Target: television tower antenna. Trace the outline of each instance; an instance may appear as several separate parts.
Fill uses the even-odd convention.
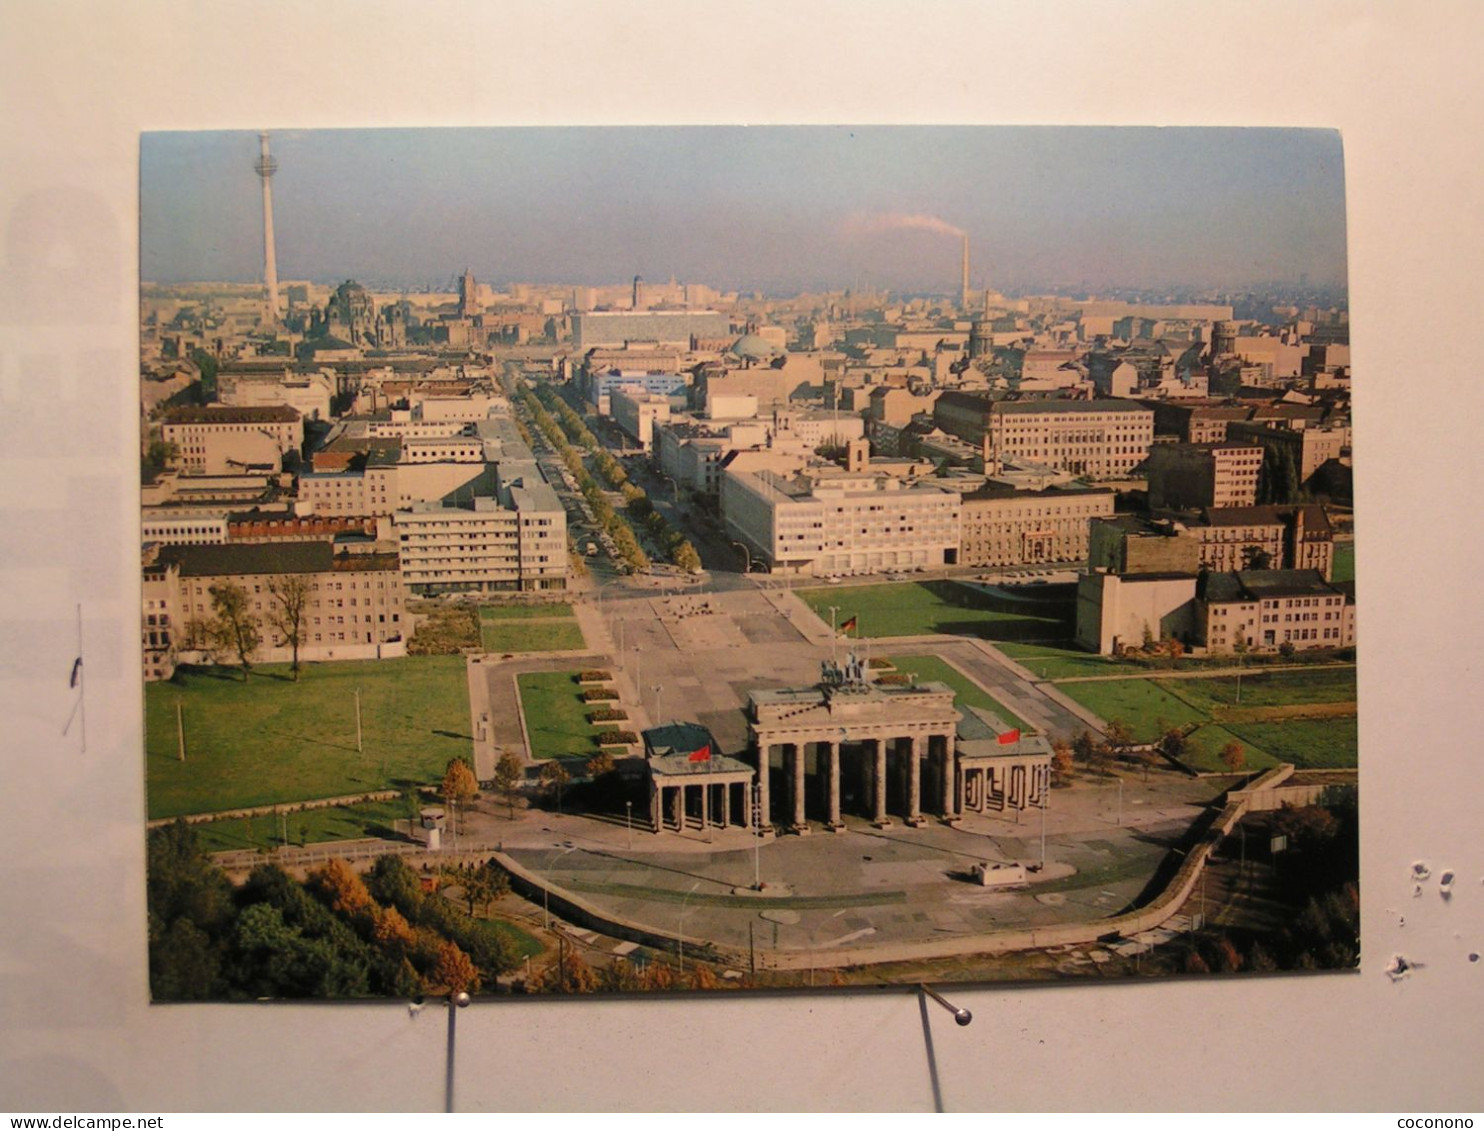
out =
[[[271,179],[277,170],[277,164],[270,153],[268,132],[259,133],[260,155],[254,167],[262,183],[264,243],[264,275],[267,294],[267,320],[270,326],[277,327],[279,320],[279,298],[272,210]]]

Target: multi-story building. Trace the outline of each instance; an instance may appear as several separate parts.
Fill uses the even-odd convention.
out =
[[[502,467],[496,496],[478,496],[464,503],[420,502],[394,512],[393,519],[405,585],[410,592],[420,595],[463,591],[544,590],[565,588],[568,564],[565,512],[557,496],[532,463]]]
[[[727,315],[715,311],[691,310],[687,311],[624,311],[575,313],[571,318],[574,347],[578,352],[585,352],[595,347],[621,347],[630,342],[643,342],[683,349],[689,348],[693,340],[726,338],[731,330]]]
[[[287,406],[235,407],[213,405],[204,407],[176,408],[167,413],[161,426],[162,439],[176,446],[180,468],[187,475],[228,475],[251,471],[279,472],[282,468],[284,455],[299,448],[303,441],[303,418],[298,411]]]
[[[1242,647],[1259,652],[1274,652],[1286,646],[1299,650],[1353,647],[1355,643],[1355,611],[1352,587],[1329,583],[1315,570],[1271,570],[1206,574],[1201,580],[1196,603],[1205,646],[1211,653],[1230,653]]]
[[[611,415],[615,424],[647,451],[652,445],[655,424],[669,420],[671,408],[668,396],[643,392],[630,386],[617,386],[610,394]]]
[[[772,572],[827,575],[938,568],[957,563],[961,539],[960,494],[929,484],[909,484],[884,474],[812,471],[789,477],[766,471],[744,472],[728,469],[721,480],[721,509],[729,535],[746,544],[755,561],[765,561]]]
[[[1114,514],[1114,491],[1094,488],[1074,489],[1023,490],[988,483],[984,488],[962,494],[960,564],[982,566],[1006,566],[1086,560],[1088,554],[1090,522],[1097,518]]]
[[[1263,454],[1262,447],[1231,442],[1205,444],[1158,444],[1150,450],[1148,464],[1149,505],[1156,509],[1191,509],[1205,507],[1241,507],[1255,505]]]
[[[274,626],[274,615],[282,615],[283,604],[272,590],[286,578],[298,577],[308,585],[300,622],[300,659],[363,658],[400,654],[404,628],[404,591],[395,553],[337,553],[330,540],[246,544],[174,546],[147,552],[143,570],[144,662],[146,679],[168,679],[183,652],[193,657],[211,651],[204,627],[215,615],[211,589],[230,583],[245,593],[248,613],[258,621],[262,642],[254,657],[258,661],[286,661],[292,654],[283,633]],[[217,660],[231,661],[234,657],[219,653]]]
[[[1166,574],[1196,574],[1200,568],[1200,544],[1181,522],[1130,515],[1092,519],[1089,532],[1088,564],[1091,571],[1102,570],[1122,576]]]
[[[299,373],[286,370],[278,374],[240,373],[222,372],[218,379],[220,404],[244,409],[284,405],[296,409],[305,420],[330,420],[332,400],[335,390],[333,377],[323,372]]]
[[[971,444],[983,446],[988,439],[988,457],[991,462],[1006,460],[1028,461],[1090,477],[1110,478],[1128,475],[1148,457],[1153,438],[1153,411],[1134,402],[1121,400],[1088,400],[995,401],[973,393],[945,392],[934,404],[934,422],[947,432]]]
[[[1173,436],[1181,442],[1194,444],[1217,443],[1227,441],[1228,424],[1249,420],[1253,411],[1252,406],[1220,400],[1176,401],[1160,399],[1142,402],[1155,413],[1155,434],[1162,436]]]
[[[1200,520],[1189,524],[1189,532],[1200,544],[1200,567],[1215,572],[1261,569],[1312,570],[1327,580],[1331,575],[1333,555],[1333,530],[1324,508],[1317,504],[1290,506],[1261,506],[1205,509]]]
[[[1332,459],[1338,459],[1349,449],[1349,432],[1347,428],[1318,426],[1297,428],[1250,422],[1231,424],[1227,430],[1231,441],[1260,446],[1269,460],[1280,461],[1296,469],[1299,485],[1307,483],[1324,463]]]

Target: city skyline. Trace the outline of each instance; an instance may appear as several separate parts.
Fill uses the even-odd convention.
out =
[[[411,288],[442,283],[466,267],[490,284],[618,284],[635,275],[780,295],[851,287],[956,295],[960,280],[961,234],[970,238],[972,287],[1011,291],[1053,287],[1238,289],[1277,281],[1343,287],[1346,269],[1343,167],[1339,134],[1323,130],[865,126],[280,131],[272,134],[279,277],[327,282],[346,278]],[[256,131],[144,134],[141,145],[141,278],[148,283],[262,281],[262,240]]]

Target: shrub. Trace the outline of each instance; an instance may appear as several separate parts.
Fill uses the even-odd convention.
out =
[[[611,681],[612,677],[612,673],[606,670],[598,669],[590,669],[579,672],[576,679],[579,683]]]
[[[620,698],[619,693],[613,689],[597,687],[584,690],[581,695],[582,701],[587,702],[612,701]]]
[[[609,745],[632,744],[638,742],[638,737],[635,732],[624,730],[607,730],[599,733],[597,739],[599,745]]]
[[[603,707],[588,713],[587,719],[590,723],[613,722],[628,720],[627,711],[617,708]]]

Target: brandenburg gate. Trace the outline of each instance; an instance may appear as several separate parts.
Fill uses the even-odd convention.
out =
[[[895,815],[914,828],[927,824],[924,807],[950,823],[957,819],[956,727],[960,717],[951,687],[935,682],[901,685],[874,683],[859,659],[852,654],[843,666],[825,661],[820,683],[812,688],[752,691],[747,710],[750,745],[755,754],[762,827],[773,824],[775,793],[782,793],[779,818],[791,833],[808,834],[811,815],[830,831],[843,831],[842,811],[868,817],[878,829],[891,826]]]

